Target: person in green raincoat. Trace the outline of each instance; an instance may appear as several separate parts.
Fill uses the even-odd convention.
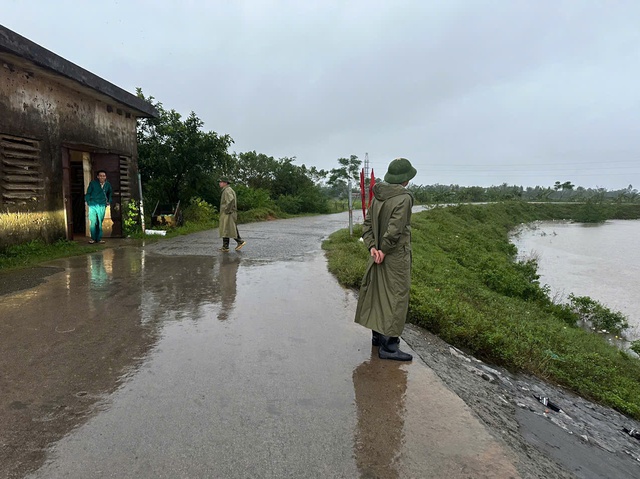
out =
[[[229,248],[230,238],[234,238],[237,244],[234,250],[239,251],[246,243],[240,236],[237,226],[237,206],[236,195],[234,191],[230,186],[230,182],[225,176],[219,180],[219,186],[222,191],[220,204],[219,225],[219,235],[223,240],[223,245],[219,250],[223,252],[229,252]]]
[[[405,188],[417,172],[408,159],[398,157],[390,163],[383,182],[375,184],[373,188],[374,197],[363,225],[363,240],[370,253],[370,258],[360,288],[355,318],[356,322],[372,330],[372,344],[379,347],[378,354],[380,358],[407,361],[412,360],[412,355],[399,350],[399,338],[403,331],[408,311],[411,280],[410,276],[411,264],[411,213],[414,200],[412,194]]]

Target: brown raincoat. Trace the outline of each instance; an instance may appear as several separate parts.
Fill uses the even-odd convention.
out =
[[[219,236],[222,238],[238,238],[237,225],[237,206],[236,195],[233,189],[228,185],[223,188],[221,197],[219,221]]]
[[[411,231],[410,222],[414,196],[400,184],[377,183],[374,187],[374,197],[363,226],[363,239],[367,249],[375,247],[386,254],[382,264],[375,264],[372,256],[369,261],[360,288],[355,320],[359,324],[387,336],[399,337],[402,333],[407,316],[410,292],[411,248]]]

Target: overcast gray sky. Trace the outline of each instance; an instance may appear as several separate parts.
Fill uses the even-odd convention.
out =
[[[377,176],[382,176],[390,159],[404,155],[418,168],[417,184],[430,184],[551,186],[557,180],[583,186],[616,189],[631,185],[640,189],[640,0],[389,0],[323,1],[103,0],[99,1],[1,0],[1,24],[131,92],[137,87],[185,115],[194,110],[210,130],[229,135],[236,140],[231,151],[255,151],[276,157],[295,156],[298,164],[327,169],[337,167],[337,158],[355,154],[363,160],[366,152]]]

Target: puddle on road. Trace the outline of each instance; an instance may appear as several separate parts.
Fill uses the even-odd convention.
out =
[[[184,241],[149,250],[122,248],[54,262],[65,270],[34,289],[2,298],[0,314],[3,318],[0,345],[3,351],[1,370],[10,372],[0,394],[2,402],[25,404],[23,408],[0,407],[0,444],[9,444],[9,455],[1,465],[23,473],[41,466],[47,445],[55,443],[50,462],[35,473],[33,477],[90,477],[89,471],[109,471],[115,477],[157,477],[188,470],[191,477],[207,477],[214,469],[220,477],[256,476],[267,471],[274,477],[304,477],[311,470],[325,477],[356,477],[369,471],[384,471],[384,477],[410,477],[430,463],[425,451],[447,455],[429,436],[431,425],[422,416],[437,424],[438,401],[452,403],[451,398],[432,394],[423,366],[389,364],[372,355],[369,332],[354,324],[355,294],[338,286],[328,271],[316,237],[319,230],[328,228],[324,219],[307,219],[309,234],[296,235],[296,243],[286,242],[278,225],[261,241],[251,242],[251,227],[242,235],[250,241],[241,254],[192,255],[188,252],[207,250],[212,243],[202,234],[191,251]],[[295,246],[299,261],[274,261]],[[393,440],[372,442],[382,433]],[[439,435],[448,437],[443,424]]]
[[[240,258],[188,257],[167,257],[148,255],[136,248],[119,248],[53,262],[58,271],[38,286],[3,296],[0,305],[0,368],[3,372],[0,394],[0,442],[3,446],[0,477],[38,464],[44,457],[44,449],[103,406],[99,403],[121,385],[147,358],[161,336],[164,321],[200,315],[199,310],[207,305],[217,305],[221,318],[232,309],[235,299],[235,282]],[[20,408],[10,407],[11,404],[25,404]]]
[[[7,372],[0,389],[0,443],[5,444],[0,474],[22,465],[33,467],[43,460],[46,446],[62,437],[76,425],[85,421],[93,413],[108,407],[106,400],[123,382],[133,379],[137,371],[157,349],[159,340],[168,333],[167,324],[184,321],[197,322],[210,315],[221,322],[234,319],[238,277],[246,276],[246,282],[251,283],[249,268],[260,267],[260,263],[251,261],[238,254],[207,256],[148,254],[144,249],[126,248],[105,249],[94,254],[53,261],[45,272],[59,271],[35,287],[3,296],[0,306],[0,351],[0,369]],[[253,309],[260,311],[265,304],[256,304]],[[22,408],[8,407],[12,404],[25,404]],[[246,260],[246,273],[241,267]],[[249,305],[251,297],[243,301]]]

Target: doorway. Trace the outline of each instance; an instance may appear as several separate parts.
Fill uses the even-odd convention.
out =
[[[106,208],[105,220],[103,224],[103,233],[105,237],[122,237],[122,228],[121,167],[119,155],[104,153],[95,153],[91,155],[92,175],[92,179],[96,178],[98,171],[103,170],[107,173],[107,181],[111,184],[113,191],[112,204]]]
[[[85,204],[84,196],[90,182],[97,177],[97,171],[104,170],[107,174],[107,178],[113,189],[112,204],[107,207],[103,224],[103,237],[122,237],[121,180],[121,158],[117,155],[63,148],[63,191],[65,210],[67,239],[90,237],[89,226],[87,219],[88,209]]]
[[[90,154],[85,152],[70,150],[70,188],[72,211],[72,219],[73,237],[79,237],[87,236],[88,231],[87,218],[84,195],[86,190],[86,186],[91,179],[90,162]]]

